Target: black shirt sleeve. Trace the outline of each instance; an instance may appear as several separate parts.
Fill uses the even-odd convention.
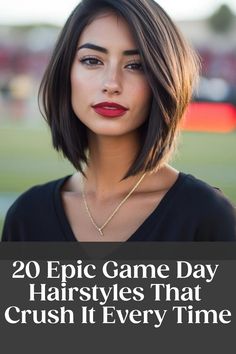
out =
[[[21,195],[13,204],[8,211],[5,220],[2,237],[2,241],[28,241],[33,242],[62,241],[66,240],[55,211],[53,195],[55,188],[58,184],[58,181],[53,181],[43,185],[33,187]]]
[[[189,223],[194,222],[195,224],[195,232],[194,241],[236,241],[236,211],[235,207],[228,199],[219,188],[213,187],[191,175],[187,175],[185,186],[185,191],[184,195],[188,195],[188,201],[184,203],[189,211]]]
[[[206,210],[205,216],[204,216],[199,224],[198,229],[196,235],[196,241],[236,241],[236,209],[223,194],[220,190],[217,190],[214,198],[205,206]]]
[[[2,241],[27,241],[27,235],[31,234],[32,240],[33,242],[33,236],[36,231],[37,233],[38,226],[37,215],[40,214],[40,211],[37,214],[36,204],[38,204],[38,211],[40,210],[40,206],[37,202],[37,187],[33,187],[21,195],[13,204],[9,209],[6,216],[4,224],[2,237]],[[33,225],[33,230],[31,229]]]
[[[14,211],[11,209],[14,209],[13,206],[8,210],[5,220],[3,230],[2,237],[1,241],[17,241],[16,235],[18,234],[17,229],[18,231],[18,225],[17,218],[14,218]]]

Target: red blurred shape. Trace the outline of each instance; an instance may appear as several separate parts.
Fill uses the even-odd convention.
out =
[[[211,103],[195,102],[190,104],[188,108],[182,123],[181,128],[186,131],[194,131],[217,132],[221,132],[223,133],[230,132],[236,129],[236,107],[231,104],[227,103]]]

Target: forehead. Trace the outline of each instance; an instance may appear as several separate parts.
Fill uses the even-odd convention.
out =
[[[131,49],[136,47],[134,39],[129,26],[125,19],[117,14],[112,12],[108,12],[97,15],[90,24],[86,26],[82,32],[78,43],[80,45],[86,42],[90,42],[98,44],[101,44],[105,47],[109,46],[112,44],[117,46],[126,47],[123,49]]]

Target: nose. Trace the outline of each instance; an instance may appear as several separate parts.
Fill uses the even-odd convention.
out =
[[[103,93],[112,94],[120,94],[122,91],[121,81],[121,77],[118,69],[116,68],[111,68],[106,71],[103,83],[103,87],[102,89]]]

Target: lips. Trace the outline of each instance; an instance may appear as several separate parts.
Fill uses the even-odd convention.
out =
[[[124,115],[128,109],[128,108],[113,102],[102,102],[100,103],[92,106],[92,107],[95,111],[98,114],[109,118],[118,117]]]

